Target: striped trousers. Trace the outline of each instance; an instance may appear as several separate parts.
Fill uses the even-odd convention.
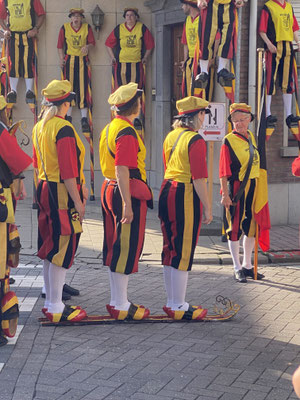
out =
[[[76,92],[76,102],[79,109],[87,108],[88,106],[87,97],[89,81],[88,70],[88,66],[89,60],[87,56],[82,57],[66,55],[65,58],[65,65],[63,71],[64,80],[65,79],[69,80],[72,86],[72,91]],[[75,101],[72,101],[71,107],[75,105]]]
[[[34,43],[32,38],[28,38],[26,32],[20,33],[16,32],[12,32],[11,37],[9,41],[9,65],[10,71],[9,76],[14,77],[33,78],[34,76],[35,63],[34,54]]]

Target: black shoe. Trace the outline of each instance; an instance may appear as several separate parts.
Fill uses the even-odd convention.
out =
[[[9,284],[11,285],[15,283],[15,279],[11,277],[9,279]]]
[[[72,116],[70,116],[66,115],[65,118],[65,120],[70,121],[68,122],[72,123]]]
[[[271,128],[275,127],[275,125],[277,122],[277,117],[270,115],[266,118],[266,124],[267,128]]]
[[[11,104],[15,104],[17,101],[17,95],[16,91],[13,90],[7,93],[7,97],[6,99],[7,103]]]
[[[65,292],[66,291],[63,291],[62,296],[62,300],[65,301],[69,300],[71,299],[71,295],[70,294]],[[45,293],[43,293],[42,292],[41,297],[44,298],[46,297]]]
[[[195,77],[195,82],[200,88],[205,89],[207,86],[209,80],[209,76],[206,72],[202,72]]]
[[[217,79],[218,83],[222,86],[227,86],[231,85],[231,82],[235,79],[235,75],[227,70],[227,69],[224,68],[218,72],[217,75]]]
[[[25,99],[27,104],[35,104],[36,102],[36,98],[34,93],[30,90],[29,89],[26,93],[26,95]]]
[[[90,132],[90,126],[88,122],[88,119],[85,117],[81,119],[81,125],[83,134],[85,132]]]
[[[254,279],[254,268],[249,269],[245,268],[242,268],[242,270],[244,273],[245,277],[249,277],[253,279]],[[257,272],[257,280],[261,280],[266,276],[262,274],[260,274],[262,273]]]
[[[243,268],[242,270],[234,271],[234,276],[237,282],[238,281],[240,283],[246,283],[247,281],[246,277],[243,271]]]
[[[5,345],[9,342],[8,341],[5,336],[4,337],[1,333],[0,335],[0,347]]]
[[[292,114],[290,114],[286,119],[286,123],[289,128],[293,127],[297,127],[298,125],[299,120],[300,122],[300,117],[296,116],[295,116]]]
[[[80,294],[79,290],[72,287],[66,284],[64,284],[63,289],[64,292],[72,296],[79,296]]]

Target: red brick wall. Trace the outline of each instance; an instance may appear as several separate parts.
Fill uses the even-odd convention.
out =
[[[281,90],[278,87],[276,93],[272,99],[272,104],[271,108],[272,114],[278,118],[277,126],[271,138],[267,144],[267,156],[268,178],[269,183],[292,182],[297,182],[296,178],[291,175],[291,164],[294,158],[282,158],[280,155],[280,150],[283,145],[283,135],[284,113]],[[251,68],[248,55],[249,37],[250,5],[248,1],[243,10],[243,15],[241,28],[242,32],[241,68],[241,81],[240,102],[248,102],[248,68]],[[258,0],[258,23],[259,25],[260,14],[263,4],[266,2],[262,0]],[[258,34],[257,39],[257,48],[263,47],[263,42]]]

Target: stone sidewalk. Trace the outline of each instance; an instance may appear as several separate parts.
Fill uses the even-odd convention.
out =
[[[267,278],[258,282],[250,281],[244,285],[233,282],[227,247],[216,236],[200,237],[195,266],[190,274],[187,295],[187,300],[193,304],[201,304],[212,312],[216,297],[220,294],[239,304],[241,308],[235,318],[227,322],[174,323],[145,323],[66,327],[41,327],[38,321],[43,303],[40,293],[43,284],[41,263],[36,256],[36,211],[32,211],[30,202],[21,203],[17,214],[23,245],[20,267],[11,272],[17,283],[11,287],[17,293],[20,304],[20,319],[17,337],[11,340],[7,346],[0,348],[0,400],[78,400],[118,399],[159,400],[183,399],[188,400],[275,400],[296,399],[291,383],[292,373],[300,363],[300,265],[291,260],[290,265],[270,263],[267,256],[260,255],[260,268]],[[104,314],[109,295],[107,271],[103,268],[100,255],[103,233],[103,227],[99,209],[93,204],[88,207],[82,238],[74,266],[68,272],[66,280],[81,291],[80,297],[72,299],[71,304],[79,304],[87,310],[88,314]],[[160,314],[165,303],[162,270],[160,262],[161,237],[155,211],[149,214],[143,258],[138,273],[129,278],[129,299],[150,308],[152,314]],[[294,238],[288,248],[279,250],[291,250],[299,238]],[[299,232],[297,227],[288,227],[295,236]],[[279,245],[281,238],[272,241],[272,246]],[[286,230],[281,235],[287,238]]]

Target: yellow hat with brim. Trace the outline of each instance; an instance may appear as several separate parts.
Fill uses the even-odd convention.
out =
[[[6,108],[7,104],[4,96],[0,95],[0,111],[1,111]]]
[[[112,106],[111,108],[117,111],[123,111],[129,108],[134,104],[137,99],[137,98],[141,96],[144,90],[138,89],[138,84],[136,83],[131,82],[127,84],[120,86],[115,92],[110,95],[108,99],[108,103]]]
[[[127,7],[124,9],[123,18],[125,18],[127,12],[129,11],[133,11],[138,18],[139,18],[138,9],[134,7]]]
[[[204,110],[206,114],[210,114],[210,110],[207,107],[209,106],[209,102],[201,98],[193,96],[189,96],[189,97],[184,98],[176,102],[176,107],[178,111],[178,115],[173,118],[178,119],[179,119],[187,117],[191,117],[197,114],[199,111]]]
[[[252,115],[252,109],[251,106],[245,103],[232,103],[229,110],[230,114],[228,118],[228,119],[231,123],[231,117],[235,112],[239,112],[251,115],[251,121],[253,121],[254,117],[253,113]]]
[[[69,11],[69,17],[70,19],[72,15],[77,13],[81,14],[83,18],[85,18],[84,13],[84,9],[80,8],[71,8]]]
[[[58,106],[59,105],[63,104],[65,102],[70,102],[75,99],[75,93],[71,91],[72,87],[71,83],[67,80],[52,80],[47,86],[47,87],[42,90],[42,94],[48,102]]]
[[[197,1],[198,0],[180,0],[182,4],[183,3],[189,5],[195,8],[198,8]]]

